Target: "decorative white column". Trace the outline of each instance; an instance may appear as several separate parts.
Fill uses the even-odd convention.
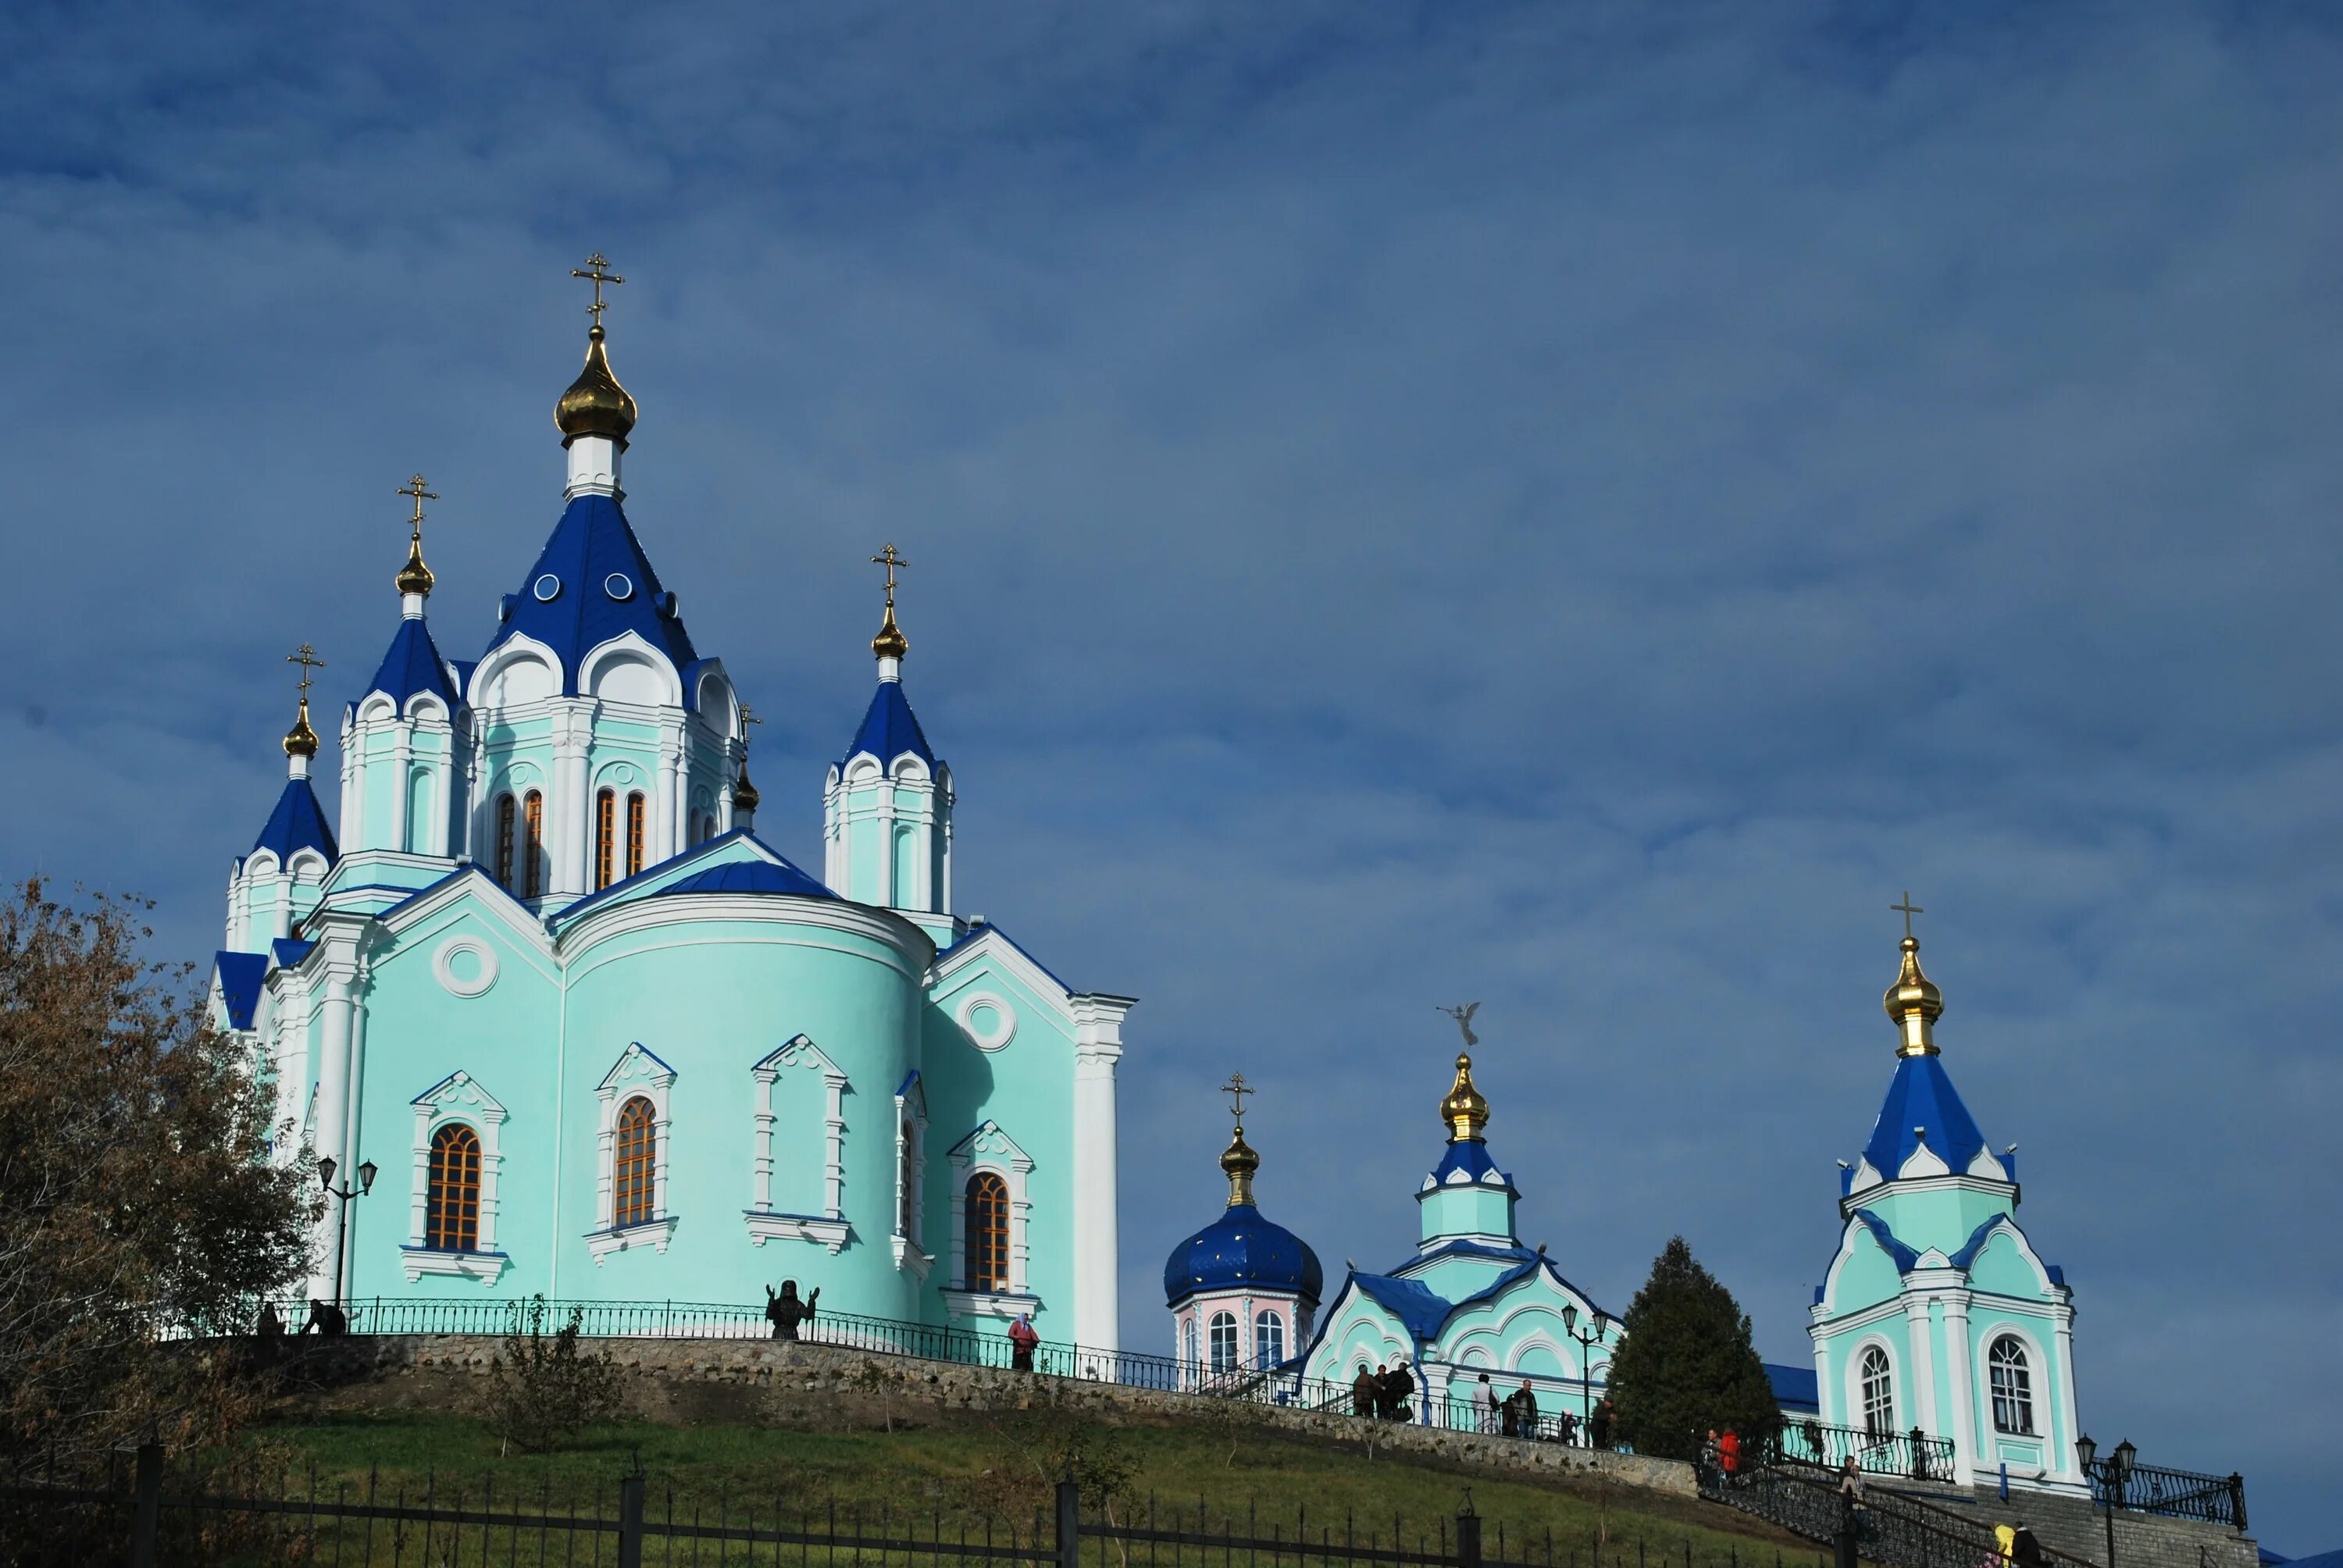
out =
[[[686,847],[684,827],[687,812],[685,771],[683,766],[685,738],[681,721],[662,729],[656,778],[655,813],[649,846],[657,853],[647,852],[648,864],[675,856]]]
[[[2082,1430],[2078,1419],[2072,1356],[2073,1313],[2070,1306],[2061,1311],[2056,1318],[2054,1339],[2059,1394],[2056,1407],[2064,1422],[2064,1431],[2056,1434],[2049,1445],[2057,1457],[2052,1474],[2077,1484],[2084,1482],[2074,1446],[2075,1438]]]
[[[353,720],[346,716],[340,732],[340,809],[338,815],[341,843],[355,849],[363,842],[359,835],[363,825],[363,774],[362,749]]]
[[[1962,1293],[1947,1296],[1944,1301],[1945,1330],[1948,1379],[1953,1403],[1949,1436],[1955,1447],[1955,1482],[1961,1486],[1973,1485],[1982,1454],[1977,1448],[1977,1391],[1974,1384],[1967,1296]]]
[[[1121,1025],[1136,999],[1091,994],[1072,998],[1077,1042],[1073,1106],[1073,1337],[1078,1344],[1104,1351],[1119,1351],[1119,1288],[1118,1145],[1116,1068],[1122,1052]]]
[[[331,1155],[346,1173],[351,1047],[354,1021],[354,976],[349,969],[337,966],[328,971],[321,1023],[320,1057],[314,1147],[320,1156]],[[321,1250],[313,1272],[312,1296],[330,1298],[337,1293],[336,1282],[326,1271],[332,1268],[337,1215],[330,1200],[320,1223]]]
[[[563,703],[555,714],[555,749],[550,794],[547,802],[550,864],[549,891],[558,898],[581,897],[587,886],[587,858],[586,715],[578,703]]]
[[[1912,1366],[1912,1423],[1933,1436],[1940,1432],[1936,1408],[1932,1325],[1926,1296],[1908,1296],[1904,1302],[1907,1323]]]
[[[393,789],[391,797],[389,830],[384,848],[398,851],[407,850],[410,841],[409,809],[412,788],[411,771],[413,753],[412,719],[399,719],[393,722]]]

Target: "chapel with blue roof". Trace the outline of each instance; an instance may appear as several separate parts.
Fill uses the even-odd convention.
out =
[[[341,709],[334,819],[317,794],[307,645],[285,786],[251,848],[233,863],[211,1001],[218,1023],[246,1040],[277,1098],[275,1158],[328,1159],[360,1195],[327,1208],[314,1246],[313,1295],[746,1302],[785,1278],[822,1291],[822,1309],[1000,1332],[1024,1315],[1049,1339],[1117,1348],[1117,1069],[1131,997],[1070,987],[999,928],[953,907],[954,778],[909,704],[890,544],[873,694],[821,784],[822,866],[802,869],[759,837],[748,759],[750,711],[721,660],[700,650],[628,518],[619,468],[639,412],[608,363],[601,290],[618,280],[598,256],[584,368],[555,407],[566,468],[559,516],[468,661],[446,657],[426,613],[437,579],[423,560],[424,480],[413,479],[410,551],[394,580],[400,613],[370,678]],[[781,696],[803,725],[834,697],[804,690]]]

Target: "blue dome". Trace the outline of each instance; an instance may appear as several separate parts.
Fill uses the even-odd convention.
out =
[[[1173,1306],[1200,1291],[1245,1285],[1292,1292],[1314,1302],[1322,1297],[1323,1279],[1320,1261],[1305,1241],[1262,1216],[1252,1204],[1231,1205],[1215,1222],[1173,1248],[1163,1275],[1168,1306]]]

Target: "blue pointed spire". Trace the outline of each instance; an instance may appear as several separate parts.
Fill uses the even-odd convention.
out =
[[[420,616],[404,618],[364,696],[384,693],[403,710],[408,699],[420,692],[435,693],[447,704],[451,715],[461,700],[453,673],[437,648]]]
[[[265,849],[275,854],[281,865],[300,849],[311,849],[322,853],[329,865],[339,858],[336,839],[307,777],[290,778],[254,845],[255,852]]]
[[[881,679],[845,759],[868,753],[888,765],[904,754],[915,755],[932,768],[938,761],[903,692],[900,679]]]
[[[563,693],[576,696],[580,665],[588,651],[630,630],[667,656],[679,677],[697,657],[672,597],[666,593],[614,495],[585,493],[571,499],[518,594],[507,596],[505,622],[488,646],[489,652],[518,633],[551,648],[562,662]]]
[[[1939,1055],[1925,1054],[1900,1056],[1881,1111],[1864,1155],[1880,1176],[1892,1180],[1922,1141],[1921,1128],[1929,1149],[1956,1172],[1964,1171],[1985,1147],[1985,1139],[1945,1070]]]

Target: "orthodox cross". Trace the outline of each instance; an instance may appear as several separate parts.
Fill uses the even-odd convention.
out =
[[[414,509],[411,520],[416,539],[419,540],[421,524],[425,516],[423,503],[427,500],[435,500],[438,498],[436,493],[426,489],[424,477],[418,473],[412,477],[407,485],[401,487],[395,492],[414,498]]]
[[[751,705],[742,701],[739,706],[739,719],[744,756],[749,746],[749,726],[760,725],[765,721],[755,715]]]
[[[1232,1073],[1229,1081],[1222,1086],[1222,1091],[1231,1095],[1232,1114],[1241,1125],[1242,1118],[1242,1101],[1244,1097],[1258,1092],[1248,1085],[1241,1071]]]
[[[594,290],[594,302],[588,308],[595,326],[599,327],[599,314],[608,307],[602,297],[604,284],[617,285],[625,283],[624,277],[607,272],[608,261],[598,251],[587,257],[585,268],[572,268],[571,276],[591,280]]]
[[[1913,938],[1912,916],[1926,912],[1924,908],[1911,904],[1909,892],[1907,889],[1903,895],[1903,901],[1897,905],[1890,906],[1891,911],[1900,912],[1904,915],[1905,933],[1906,940]]]
[[[1475,1001],[1453,1007],[1440,1007],[1435,1010],[1450,1017],[1457,1023],[1467,1049],[1478,1044],[1478,1038],[1471,1027],[1472,1020],[1481,1003]]]
[[[900,556],[895,546],[890,542],[884,547],[881,554],[873,556],[870,559],[873,564],[881,564],[886,569],[886,607],[890,611],[893,608],[892,596],[898,569],[908,568],[909,561]]]
[[[317,658],[312,646],[305,640],[295,655],[287,656],[286,660],[304,667],[299,684],[300,696],[304,701],[312,683],[311,670],[326,667],[326,661]]]

